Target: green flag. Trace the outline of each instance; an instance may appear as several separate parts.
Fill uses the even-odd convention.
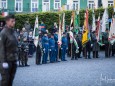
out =
[[[33,34],[34,43],[37,48],[38,42],[39,33],[38,30],[39,32],[38,28],[39,26],[38,21],[38,17],[37,15],[35,22],[35,24]]]
[[[79,31],[80,21],[79,11],[78,10],[75,14],[75,18],[74,23],[75,27],[74,25],[74,33],[75,31],[77,35]]]

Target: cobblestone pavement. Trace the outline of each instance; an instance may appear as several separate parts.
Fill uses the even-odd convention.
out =
[[[37,66],[36,64],[35,66],[35,58],[29,58],[29,61],[30,67],[28,67],[18,68],[14,82],[14,85],[12,86],[115,86],[115,57],[108,58],[104,58],[104,55],[101,51],[100,56],[100,58],[96,59],[87,59],[81,58],[77,60],[70,60],[69,56],[67,59],[69,61],[54,63],[50,63],[42,65]]]

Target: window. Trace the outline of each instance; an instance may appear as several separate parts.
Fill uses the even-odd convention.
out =
[[[38,0],[31,0],[31,12],[37,12],[38,10]]]
[[[15,0],[15,11],[18,12],[22,12],[22,2],[24,1],[20,0]]]
[[[43,6],[42,4],[43,8],[43,11],[50,11],[50,0],[43,0]]]
[[[88,7],[89,9],[93,9],[94,7],[94,0],[92,1],[88,1]]]
[[[7,9],[7,0],[1,0],[1,8]]]
[[[108,6],[113,6],[113,0],[109,0],[108,2]]]
[[[54,0],[54,9],[59,9],[61,6],[61,0]]]
[[[73,0],[73,10],[78,10],[78,0]]]

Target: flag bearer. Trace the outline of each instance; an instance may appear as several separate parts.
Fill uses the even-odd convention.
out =
[[[98,58],[99,45],[96,38],[96,31],[93,31],[92,36],[91,34],[92,42],[93,45],[92,46],[93,55],[93,58]]]
[[[42,63],[45,64],[47,63],[48,56],[49,46],[49,41],[47,33],[46,32],[42,38],[42,42],[43,54],[43,58]]]
[[[61,50],[62,53],[61,58],[62,61],[66,61],[65,57],[67,49],[68,49],[68,43],[67,38],[65,33],[63,33],[62,41]]]

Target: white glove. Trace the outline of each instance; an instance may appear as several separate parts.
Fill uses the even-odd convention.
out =
[[[51,49],[48,50],[51,51]]]
[[[8,63],[4,62],[2,65],[2,66],[4,69],[8,69],[9,67]]]
[[[45,49],[42,50],[45,51]]]
[[[93,47],[93,44],[91,44],[91,47]]]

